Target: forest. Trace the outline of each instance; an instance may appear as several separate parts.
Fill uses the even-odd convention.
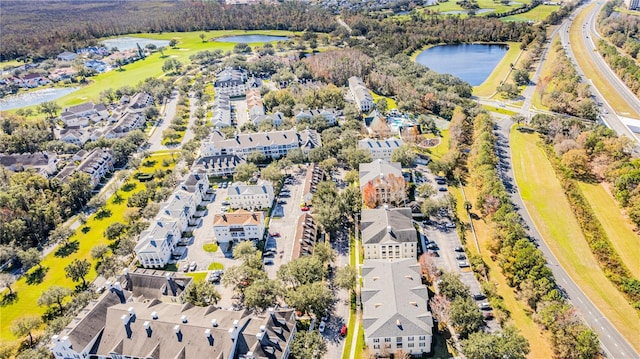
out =
[[[251,30],[270,29],[301,31],[305,30],[323,32],[332,32],[336,27],[334,17],[326,10],[300,2],[285,2],[274,5],[261,4],[251,5],[250,11],[245,7],[223,5],[215,1],[181,1],[153,0],[141,2],[116,1],[112,2],[93,1],[89,2],[37,1],[19,1],[9,0],[2,3],[3,20],[0,26],[0,61],[31,58],[36,59],[49,58],[63,51],[95,44],[98,38],[117,35],[147,32],[151,33],[235,29]],[[44,22],[49,26],[41,26]]]

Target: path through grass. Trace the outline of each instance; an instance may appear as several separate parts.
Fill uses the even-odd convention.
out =
[[[558,261],[580,288],[636,349],[640,349],[640,321],[637,314],[624,297],[605,276],[592,253],[551,166],[543,151],[537,146],[538,136],[534,134],[525,134],[512,130],[511,139],[514,170],[517,184],[525,204],[538,230]]]

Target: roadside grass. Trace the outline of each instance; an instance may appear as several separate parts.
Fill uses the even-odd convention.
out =
[[[380,95],[377,94],[372,91],[370,91],[374,101],[375,102],[377,103],[378,100],[383,98],[387,100],[388,108],[389,110],[393,109],[397,109],[397,105],[396,100],[390,97],[388,97]]]
[[[511,131],[511,148],[516,181],[525,205],[541,235],[559,262],[580,288],[620,332],[636,349],[640,349],[640,322],[637,314],[625,298],[605,276],[593,255],[586,241],[558,180],[544,152],[535,144],[539,139],[538,135],[520,133],[519,131]]]
[[[528,341],[530,346],[530,351],[529,358],[552,358],[551,346],[547,337],[533,320],[531,316],[531,311],[526,304],[516,299],[515,290],[509,286],[497,262],[491,260],[491,253],[488,249],[492,239],[492,235],[494,231],[492,224],[485,221],[475,209],[475,204],[477,196],[477,190],[470,186],[465,186],[464,189],[466,197],[473,205],[472,213],[476,213],[480,219],[473,221],[474,228],[477,236],[482,258],[487,265],[490,281],[496,284],[497,288],[497,294],[503,298],[503,302],[505,306],[510,313],[510,318],[507,323],[513,324]],[[457,201],[457,213],[461,221],[468,224],[468,217],[464,205],[462,194],[458,187],[449,187],[450,191],[455,197]],[[466,247],[469,253],[477,254],[477,252],[470,229],[466,229],[465,234],[467,241]]]
[[[539,81],[546,79],[550,82],[553,71],[554,65],[558,59],[561,53],[554,50],[554,48],[559,41],[558,37],[553,38],[555,39],[550,39],[552,43],[549,50],[546,54],[546,59],[543,64],[540,72],[540,76]],[[542,103],[541,93],[536,85],[533,96],[532,101],[532,106],[538,109],[545,110],[549,110],[548,106],[547,106]],[[553,83],[549,82],[546,89],[547,95],[553,91]]]
[[[614,11],[628,14],[638,16],[640,16],[640,11],[634,10],[630,10],[626,8],[622,7],[616,7]]]
[[[491,106],[487,105],[482,105],[482,109],[483,108],[489,111],[511,116],[515,115],[517,112],[500,107]]]
[[[190,273],[185,273],[185,276],[192,277],[194,280],[194,282],[204,282],[202,281],[206,280],[207,274],[207,272],[188,272]]]
[[[580,66],[584,72],[586,78],[591,80],[594,85],[606,100],[613,108],[616,113],[629,117],[640,118],[640,114],[633,109],[618,93],[614,87],[607,80],[597,68],[596,64],[593,62],[588,54],[589,50],[583,40],[581,34],[583,24],[586,22],[586,18],[595,4],[595,2],[586,7],[577,15],[572,23],[569,31],[570,45],[576,59]]]
[[[203,245],[203,250],[207,252],[216,252],[218,249],[218,244],[214,242],[212,243],[207,243]]]
[[[342,358],[345,359],[350,359],[351,344],[355,327],[356,316],[354,310],[351,310],[350,313],[349,317],[349,321],[347,335],[344,339],[345,340]]]
[[[503,80],[507,77],[511,70],[510,64],[516,65],[522,50],[520,50],[520,44],[515,42],[506,42],[509,47],[507,52],[486,80],[480,85],[473,87],[473,95],[480,97],[488,97],[495,93],[497,88]]]
[[[537,22],[545,20],[552,12],[560,8],[560,5],[538,5],[537,7],[525,13],[507,16],[500,19],[506,21],[517,21],[515,22],[532,21]]]
[[[118,190],[121,201],[114,204],[115,194],[108,198],[105,203],[105,212],[111,212],[111,217],[99,219],[94,215],[88,218],[86,225],[78,227],[75,233],[69,241],[77,244],[77,249],[65,257],[56,256],[56,250],[45,257],[41,263],[46,273],[40,282],[32,284],[27,284],[27,275],[20,278],[12,288],[17,295],[17,301],[1,307],[2,317],[0,324],[0,344],[9,343],[17,338],[10,331],[11,323],[17,318],[27,315],[41,315],[47,311],[45,307],[36,306],[36,303],[41,294],[54,284],[73,289],[77,285],[66,277],[64,268],[75,259],[86,259],[92,264],[91,269],[86,278],[87,283],[91,283],[97,276],[95,269],[96,262],[90,255],[91,249],[98,244],[110,245],[114,243],[106,239],[103,234],[107,227],[114,222],[124,222],[123,213],[127,208],[127,199],[136,192],[145,188],[144,184],[131,177],[127,182],[135,184],[134,190],[127,192]],[[139,170],[146,173],[153,173],[157,168],[161,168],[162,160],[166,158],[172,158],[169,154],[151,157],[157,162],[151,167],[141,166]],[[32,273],[38,269],[34,267],[28,273]],[[83,232],[83,227],[87,227],[86,233]],[[165,168],[172,168],[174,163]]]
[[[439,160],[448,152],[449,148],[449,130],[445,129],[440,131],[441,135],[440,139],[441,139],[440,143],[436,146],[428,149],[428,151],[432,159]]]
[[[208,270],[222,270],[224,269],[224,265],[221,263],[217,262],[213,262],[208,266]]]
[[[620,208],[612,197],[601,184],[591,184],[579,182],[580,189],[592,208],[598,220],[602,225],[607,235],[616,251],[635,278],[640,278],[640,256],[637,255],[637,251],[640,246],[640,237],[633,231],[634,227],[626,217],[622,213]]]

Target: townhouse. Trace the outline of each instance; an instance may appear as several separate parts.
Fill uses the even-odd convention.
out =
[[[246,89],[247,74],[244,70],[227,67],[216,74],[216,78],[214,84],[214,88],[216,95],[220,94],[224,94],[230,97],[238,97],[245,96],[247,87]]]
[[[19,172],[32,169],[41,175],[48,178],[57,171],[58,162],[58,158],[56,154],[52,152],[38,152],[36,153],[12,154],[0,154],[0,165],[5,167],[14,172]]]
[[[83,151],[79,164],[71,163],[64,167],[55,177],[62,182],[67,183],[73,173],[78,172],[83,172],[89,175],[92,188],[95,188],[103,177],[114,169],[113,165],[114,161],[114,153],[111,149],[105,148],[96,148],[89,152]]]
[[[390,208],[386,206],[379,209],[363,209],[361,216],[361,224],[362,240],[364,251],[364,259],[370,259],[417,258],[417,233],[413,225],[412,218],[412,213],[410,208]]]
[[[360,110],[363,113],[369,112],[375,105],[372,97],[368,89],[364,83],[360,78],[354,76],[348,79],[349,89],[349,94]]]
[[[295,115],[295,122],[298,123],[303,122],[301,121],[309,122],[315,118],[321,118],[325,121],[328,126],[332,126],[336,125],[337,121],[337,112],[333,109],[309,109],[298,111]]]
[[[359,178],[360,188],[365,206],[369,208],[375,208],[382,204],[392,204],[399,205],[403,203],[407,200],[406,185],[401,169],[401,164],[397,162],[388,162],[381,159],[368,163],[359,164]]]
[[[219,245],[228,245],[231,243],[250,240],[255,241],[262,239],[265,230],[264,223],[264,214],[260,211],[249,211],[241,209],[234,212],[215,214],[213,220],[213,229],[216,240]]]
[[[274,199],[274,192],[272,184],[268,181],[262,180],[253,185],[240,182],[233,183],[227,190],[227,199],[231,208],[237,209],[238,208],[249,210],[254,209],[265,209],[271,207]]]

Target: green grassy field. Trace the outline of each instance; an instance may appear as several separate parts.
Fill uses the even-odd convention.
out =
[[[138,190],[145,188],[144,184],[130,177],[129,182],[137,186],[129,192],[117,191],[122,199],[120,203],[113,203],[115,195],[110,197],[106,202],[106,209],[111,212],[111,216],[100,220],[94,215],[88,218],[86,225],[89,229],[85,234],[80,226],[69,240],[78,242],[77,251],[65,257],[56,256],[54,252],[46,256],[41,263],[42,267],[46,269],[46,274],[40,283],[32,284],[27,284],[27,275],[20,278],[12,287],[13,291],[17,293],[17,300],[1,308],[0,335],[0,344],[6,343],[16,339],[10,331],[11,323],[20,316],[27,315],[40,315],[44,313],[46,308],[35,305],[37,300],[44,291],[54,284],[74,289],[76,284],[66,277],[64,268],[75,259],[88,259],[92,264],[91,270],[85,279],[90,283],[97,275],[95,271],[95,261],[91,257],[90,252],[93,247],[99,244],[112,244],[103,235],[106,228],[115,221],[124,222],[123,213],[127,208],[127,199]],[[147,167],[141,166],[139,170],[145,173],[152,173],[161,166],[163,159],[171,159],[171,155],[167,153],[151,157],[156,161],[154,167]],[[31,273],[38,268],[32,268]],[[173,162],[168,168],[173,167]]]
[[[633,231],[633,225],[628,219],[624,217],[619,207],[613,198],[605,189],[601,184],[595,184],[579,183],[580,188],[585,197],[590,204],[598,220],[602,225],[614,248],[630,271],[635,278],[640,278],[640,258],[637,254],[640,247],[640,236]]]
[[[548,339],[544,333],[534,321],[530,315],[530,310],[526,304],[516,299],[516,295],[514,289],[509,286],[497,262],[492,260],[489,248],[494,232],[491,224],[482,219],[480,214],[476,213],[480,219],[473,221],[474,228],[477,235],[482,257],[488,268],[490,280],[497,285],[497,294],[504,299],[504,304],[510,312],[510,318],[509,322],[517,328],[524,337],[528,340],[531,351],[527,358],[552,358],[552,353]],[[457,212],[458,216],[463,222],[468,223],[468,217],[464,205],[463,197],[459,188],[450,187],[450,191],[455,197],[457,201]],[[472,202],[475,208],[475,199],[477,195],[475,188],[466,185],[464,188],[466,198]],[[471,253],[476,253],[475,245],[470,241],[473,237],[470,229],[466,230],[467,246]],[[473,209],[472,212],[478,212]]]
[[[209,270],[222,270],[224,269],[224,265],[221,263],[217,262],[213,262],[209,264],[208,269]]]
[[[395,99],[377,94],[372,91],[370,91],[371,94],[373,98],[374,102],[377,102],[378,100],[383,98],[387,100],[388,108],[389,110],[393,109],[397,109],[397,104]]]
[[[592,80],[593,84],[617,113],[629,117],[640,118],[640,114],[633,109],[618,93],[615,89],[597,68],[588,54],[589,50],[583,41],[581,33],[583,25],[586,21],[587,16],[591,11],[595,3],[592,3],[579,13],[571,24],[569,36],[572,50],[578,63],[583,70],[586,78]]]
[[[521,4],[528,4],[532,1],[528,0],[518,0],[519,4],[510,5],[506,5],[494,0],[478,0],[477,3],[480,9],[494,9],[494,11],[499,13],[504,12],[515,9],[521,6]],[[445,2],[441,2],[436,5],[424,7],[423,9],[429,10],[433,12],[438,12],[443,13],[453,11],[460,11],[465,10],[455,1],[447,1]],[[478,16],[483,16],[489,13],[484,13],[482,14],[478,14]],[[461,16],[466,17],[466,14],[462,14]]]
[[[193,278],[195,282],[201,282],[205,280],[207,276],[207,272],[192,272],[188,273],[185,273],[186,276],[191,277]]]
[[[517,65],[517,60],[521,52],[519,43],[513,42],[508,42],[509,49],[502,59],[484,82],[478,86],[473,87],[473,95],[481,97],[488,97],[492,95],[503,80],[507,77],[511,70],[511,63],[515,66]]]
[[[557,5],[540,5],[535,8],[525,13],[508,16],[501,18],[501,20],[506,21],[516,21],[520,22],[525,21],[532,21],[537,22],[541,21],[545,19],[554,11],[555,11],[561,7]]]
[[[538,136],[531,134],[523,134],[517,131],[512,131],[511,137],[514,172],[517,184],[527,209],[546,243],[562,266],[581,289],[636,349],[640,349],[640,321],[637,314],[624,297],[606,277],[592,254],[552,167],[542,150],[537,146]]]
[[[448,152],[449,148],[449,129],[439,131],[441,132],[441,142],[437,146],[428,149],[432,159],[439,160]]]

